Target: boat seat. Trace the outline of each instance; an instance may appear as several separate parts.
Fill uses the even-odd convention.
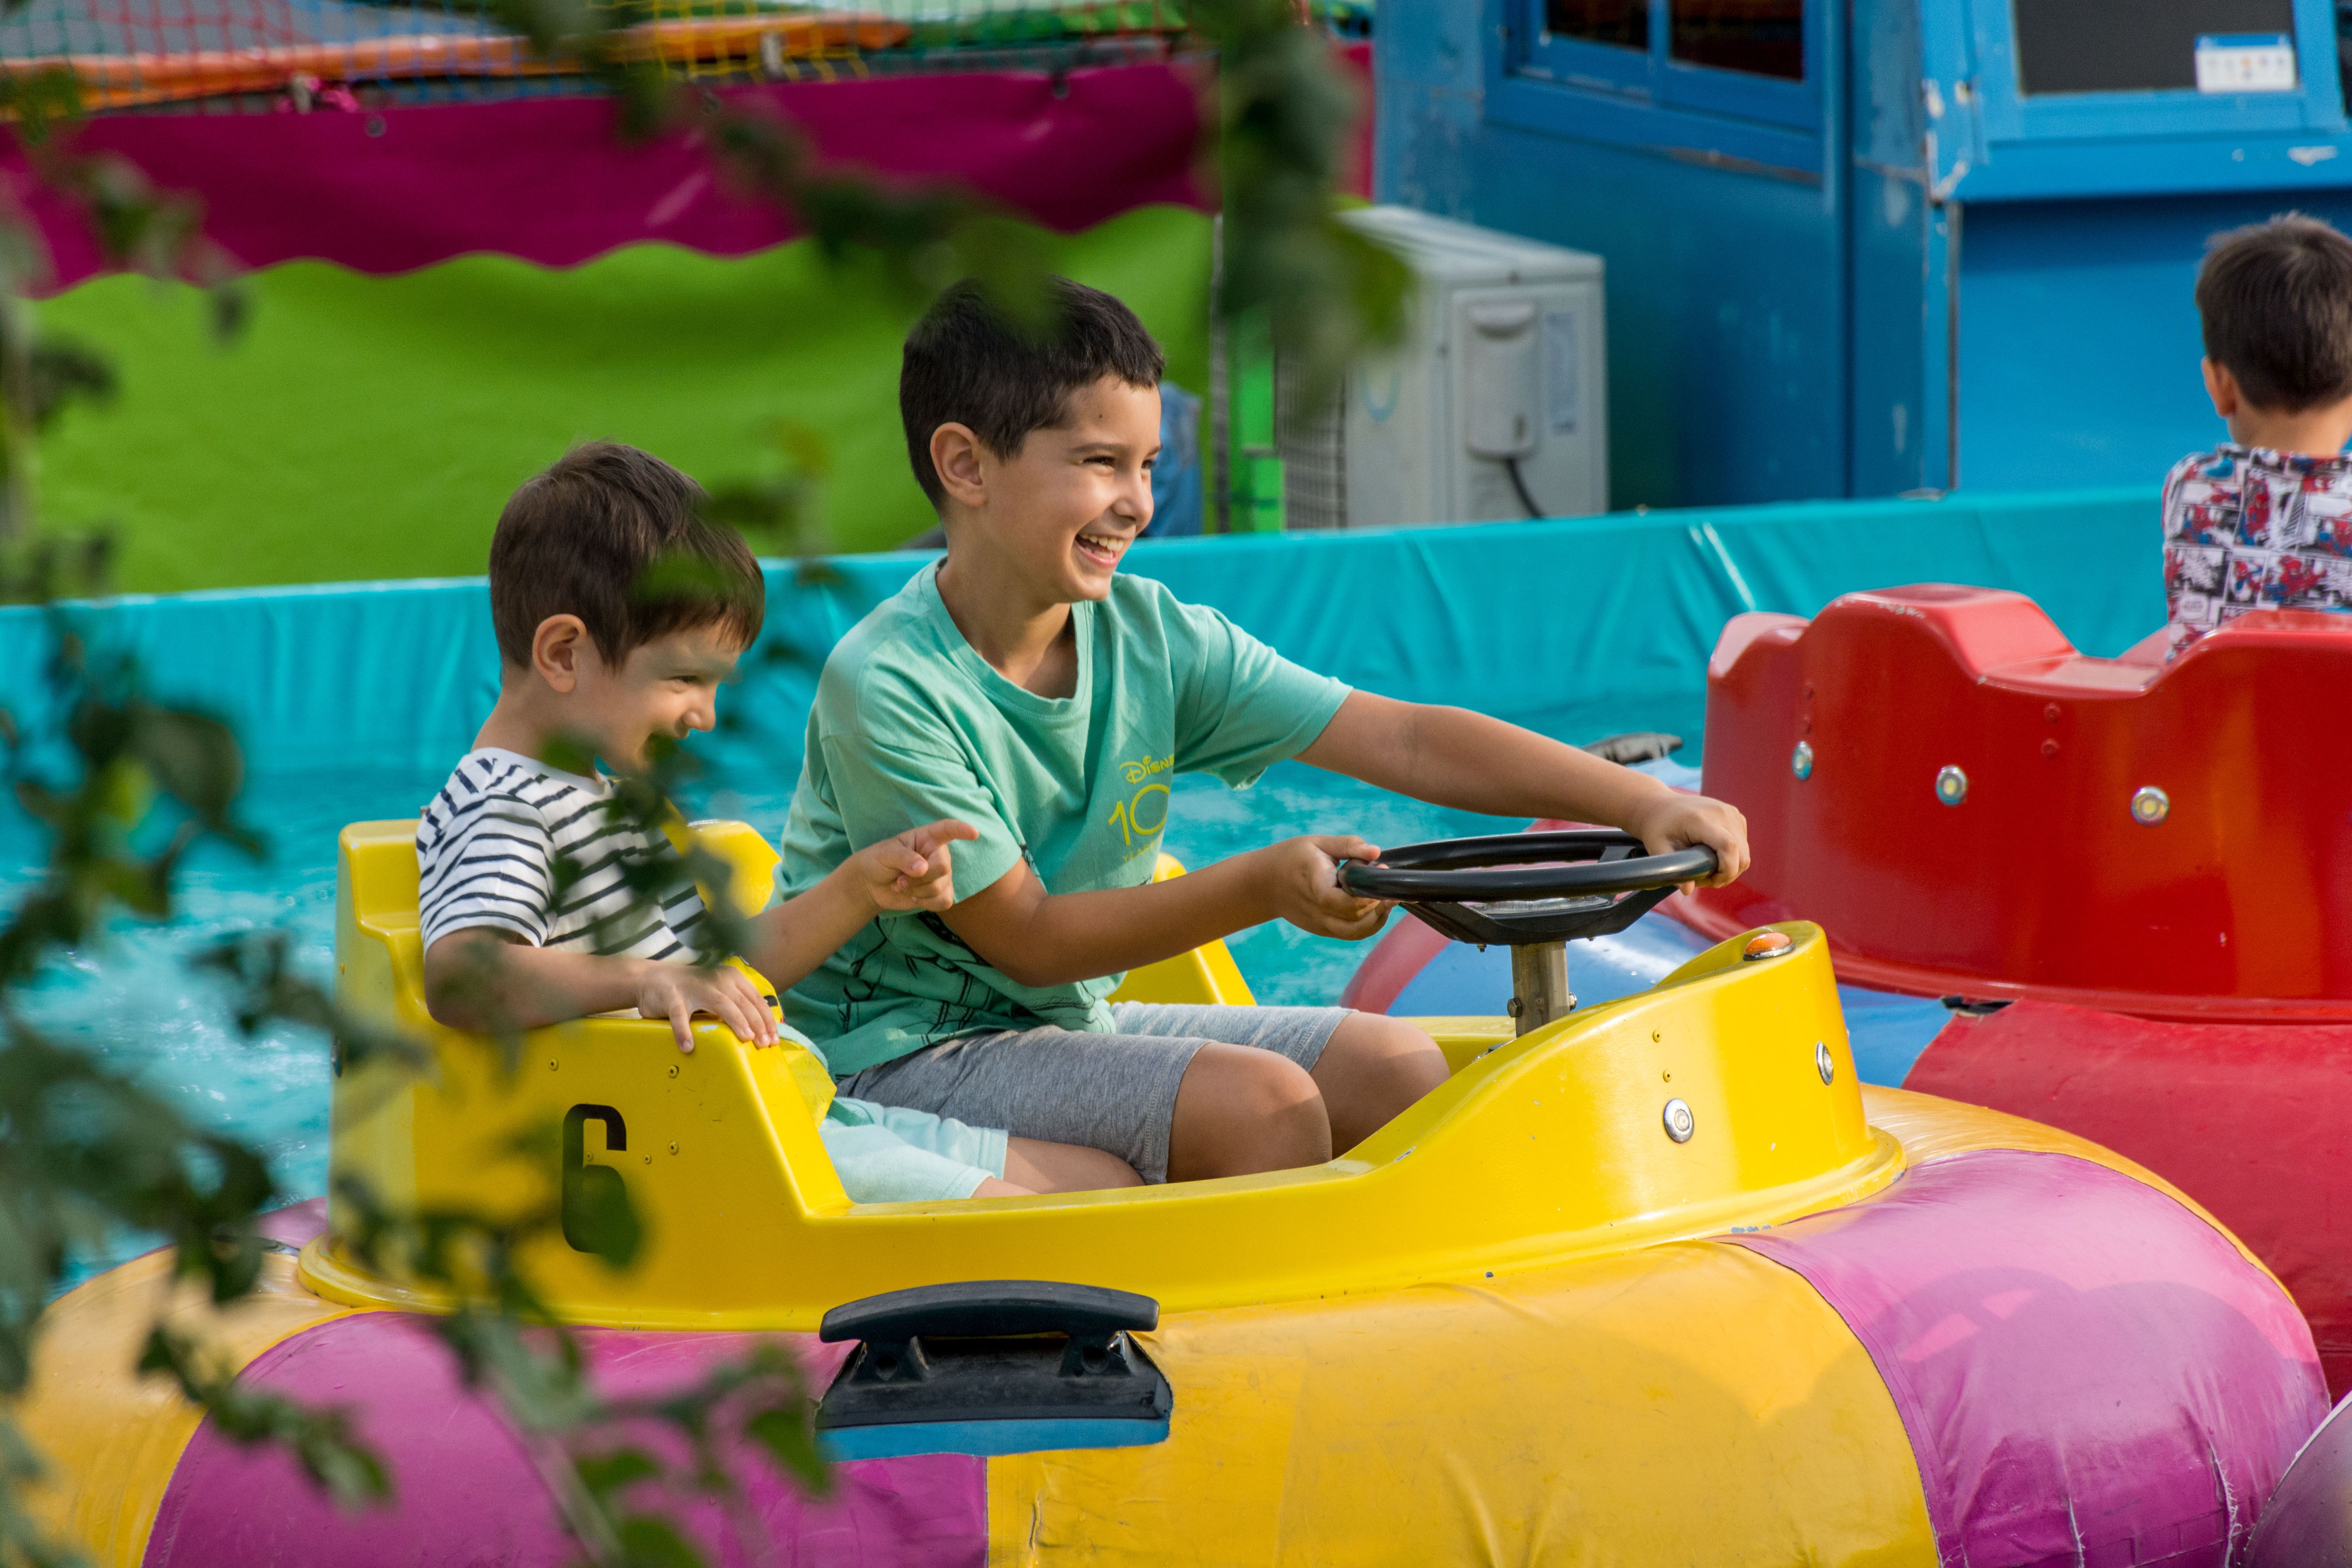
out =
[[[350,922],[365,925],[387,948],[394,1014],[417,1019],[425,1016],[415,819],[354,825],[343,833],[343,901]],[[1255,999],[1223,942],[1215,942],[1130,973],[1110,1000],[1250,1006]],[[680,826],[673,837],[684,848],[687,834],[730,868],[723,897],[739,911],[754,912],[766,907],[774,895],[779,853],[752,826],[740,821],[708,820]],[[834,1096],[833,1078],[821,1056],[787,1036],[773,1055],[813,1121],[823,1117]],[[615,1013],[599,1020],[642,1031],[644,1049],[670,1051],[667,1023]],[[1182,864],[1165,853],[1159,856],[1154,880],[1183,875]],[[722,890],[703,885],[705,901],[717,904]],[[769,994],[773,985],[735,959]],[[719,1028],[707,1019],[698,1028]]]
[[[2309,610],[2253,609],[2173,656],[2160,634],[2112,660],[2079,653],[2034,602],[2014,592],[1927,584],[1842,595],[1811,620],[1751,613],[1727,626],[1710,663],[1703,788],[1747,815],[1754,862],[1740,882],[1683,901],[1693,925],[1715,938],[1799,912],[1832,932],[1848,981],[1927,994],[2030,995],[2164,1016],[2343,1016],[2352,1006],[2352,838],[2341,830],[2352,742],[2324,717],[2326,695],[2352,684],[2352,616]]]

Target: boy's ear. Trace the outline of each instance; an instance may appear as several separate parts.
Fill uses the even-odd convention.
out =
[[[554,690],[568,694],[576,689],[580,677],[580,663],[588,639],[584,623],[579,616],[566,613],[547,617],[535,630],[532,645],[532,669]]]
[[[975,433],[966,425],[951,422],[940,425],[933,432],[929,448],[934,468],[948,496],[964,506],[976,508],[984,505],[988,495],[981,444]]]
[[[2200,361],[2204,382],[2217,416],[2225,420],[2235,416],[2244,405],[2243,395],[2231,371],[2209,356]]]

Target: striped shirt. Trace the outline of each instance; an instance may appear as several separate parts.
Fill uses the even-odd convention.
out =
[[[465,755],[423,816],[417,837],[421,935],[425,949],[452,931],[488,927],[511,931],[534,945],[608,955],[690,962],[705,908],[681,858],[663,836],[613,823],[604,811],[614,786],[608,777],[583,778],[503,749],[483,748]],[[666,864],[672,873],[651,900],[631,889],[624,879],[627,867],[648,861]],[[568,862],[570,879],[558,899],[558,862]]]

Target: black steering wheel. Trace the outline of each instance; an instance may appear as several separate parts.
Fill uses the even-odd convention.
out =
[[[1480,945],[1525,945],[1601,936],[1625,929],[1682,883],[1712,875],[1718,868],[1716,853],[1703,846],[1656,856],[1642,855],[1643,843],[1630,834],[1610,829],[1571,829],[1444,840],[1388,850],[1377,865],[1349,860],[1340,867],[1341,886],[1360,897],[1392,900],[1446,937]]]

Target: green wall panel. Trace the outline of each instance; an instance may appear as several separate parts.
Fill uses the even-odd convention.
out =
[[[513,486],[580,438],[604,437],[641,444],[712,484],[772,470],[779,420],[821,436],[833,470],[819,504],[830,547],[854,552],[896,546],[933,521],[907,468],[895,400],[899,345],[912,309],[864,274],[829,272],[807,241],[728,260],[667,246],[634,246],[566,272],[478,255],[398,277],[368,277],[324,263],[289,263],[248,278],[250,325],[226,347],[213,342],[193,290],[123,276],[92,280],[43,306],[45,329],[93,343],[113,358],[121,389],[110,406],[68,411],[42,447],[42,510],[49,528],[108,527],[119,541],[115,586],[137,592],[480,573],[497,512]],[[1129,213],[1079,236],[1045,237],[1056,267],[1129,300],[1168,349],[1174,381],[1205,389],[1208,219],[1189,210],[1156,206]]]

